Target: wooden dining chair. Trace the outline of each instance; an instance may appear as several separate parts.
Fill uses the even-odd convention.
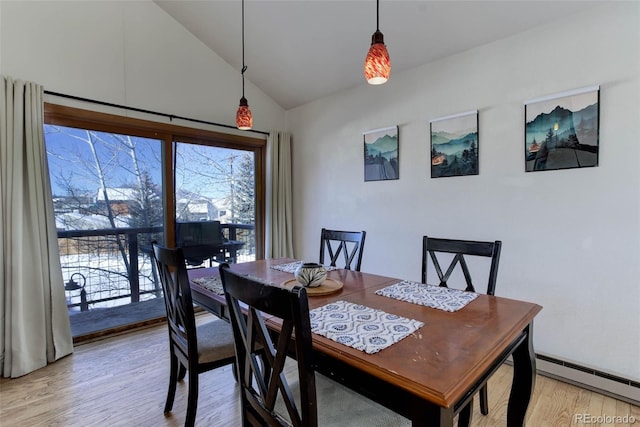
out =
[[[193,426],[196,418],[198,394],[198,378],[201,373],[235,362],[234,338],[231,326],[228,322],[219,319],[198,325],[196,324],[190,286],[183,252],[181,248],[171,249],[163,247],[154,242],[152,242],[153,254],[163,291],[168,324],[170,357],[170,381],[164,411],[166,415],[172,410],[177,384],[188,372],[188,400],[185,426]]]
[[[427,271],[430,259],[437,274],[440,286],[449,287],[448,282],[459,264],[466,286],[465,291],[478,292],[474,286],[470,271],[465,256],[472,257],[485,257],[490,259],[489,273],[485,294],[494,296],[502,243],[501,241],[487,242],[463,240],[432,238],[424,235],[423,240],[422,263],[422,283],[428,283]],[[488,396],[486,383],[480,390],[480,407],[483,415],[488,415]],[[444,257],[448,257],[449,265],[445,271],[441,266],[440,261],[444,261]]]
[[[310,427],[335,425],[348,426],[390,427],[411,425],[409,420],[314,371],[312,338],[306,289],[298,286],[289,289],[264,283],[258,279],[234,273],[227,264],[221,264],[219,269],[235,337],[239,378],[241,387],[242,426],[291,426]],[[264,315],[281,326],[277,336],[265,326]]]
[[[355,261],[354,270],[359,272],[361,267],[364,244],[366,235],[365,231],[356,232],[352,231],[347,231],[331,230],[322,228],[321,233],[320,257],[319,262],[324,265],[325,253],[328,255],[330,266],[337,267],[336,264],[341,253],[343,254],[344,260],[344,267],[340,268],[351,269],[351,264]]]

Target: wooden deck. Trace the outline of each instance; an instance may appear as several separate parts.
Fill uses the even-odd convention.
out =
[[[164,304],[163,298],[154,298],[149,300],[108,308],[99,308],[81,312],[71,312],[70,317],[71,329],[74,343],[78,343],[151,325],[164,322],[167,319]]]

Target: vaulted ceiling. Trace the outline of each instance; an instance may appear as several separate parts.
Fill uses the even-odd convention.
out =
[[[336,92],[364,83],[363,63],[376,27],[376,1],[370,0],[245,0],[245,61],[248,67],[244,76],[285,109],[290,109]],[[540,0],[462,1],[381,0],[380,5],[380,25],[392,62],[392,77],[402,71],[555,21],[561,21],[572,14],[603,3],[599,1],[544,1]],[[153,0],[158,5],[219,56],[240,72],[242,66],[241,31],[241,0]]]

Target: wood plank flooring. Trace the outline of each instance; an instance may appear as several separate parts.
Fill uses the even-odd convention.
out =
[[[183,426],[186,409],[187,382],[179,385],[172,413],[165,418],[163,411],[168,381],[168,354],[166,325],[164,324],[77,346],[73,354],[53,364],[18,379],[0,379],[0,426],[5,427],[56,426],[138,426]],[[587,425],[576,418],[576,414],[588,414],[592,416],[635,416],[635,423],[592,423],[588,426],[640,426],[640,408],[627,403],[539,375],[527,418],[527,425],[535,427],[554,427]],[[200,375],[200,387],[196,426],[240,426],[240,409],[236,384],[229,366]],[[511,366],[502,366],[489,381],[490,415],[484,416],[480,413],[476,397],[472,427],[498,427],[506,425],[506,405],[509,395],[512,373]],[[200,322],[210,315],[204,314],[198,317]]]

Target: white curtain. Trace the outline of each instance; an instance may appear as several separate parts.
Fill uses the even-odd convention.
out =
[[[267,140],[267,184],[266,207],[266,244],[265,252],[266,258],[293,257],[292,218],[292,194],[291,171],[291,135],[283,132],[271,131]]]
[[[60,264],[57,237],[43,132],[43,88],[39,85],[2,76],[0,91],[0,245],[0,347],[0,367],[2,377],[19,377],[73,352],[73,347]]]

